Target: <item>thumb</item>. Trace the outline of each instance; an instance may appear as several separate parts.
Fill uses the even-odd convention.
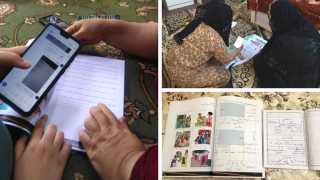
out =
[[[123,117],[120,117],[119,121],[121,125],[124,129],[129,129],[126,122],[127,119],[126,118],[122,116]]]
[[[1,59],[0,60],[0,64],[3,66],[8,66],[12,65],[18,68],[26,69],[30,67],[31,65],[31,63],[22,59],[18,54],[8,51],[0,51],[0,55]]]
[[[83,31],[85,30],[80,29],[79,31],[75,32],[72,36],[77,39],[79,40],[83,39],[86,35],[87,34]]]
[[[242,44],[239,49],[236,51],[238,55],[240,52],[241,52],[244,46]]]
[[[0,51],[6,51],[18,54],[19,55],[21,55],[27,48],[27,46],[15,46],[17,47],[7,48],[1,48]]]
[[[16,161],[20,158],[24,151],[26,147],[26,145],[28,138],[27,134],[24,134],[17,142],[15,148],[15,161]]]

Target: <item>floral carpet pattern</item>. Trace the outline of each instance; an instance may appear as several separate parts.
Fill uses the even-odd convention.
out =
[[[50,15],[55,15],[70,25],[77,21],[79,16],[98,15],[120,15],[120,19],[131,22],[140,22],[144,23],[152,21],[158,22],[158,0],[16,0],[14,1],[0,1],[0,48],[7,48],[15,46],[24,45],[31,39],[37,36],[44,26],[39,22],[39,18]],[[157,62],[143,59],[129,55],[103,42],[97,43],[99,44],[84,47],[80,53],[84,54],[125,60],[125,67],[126,71],[125,78],[125,86],[124,115],[132,132],[137,135],[147,148],[148,147],[158,143],[158,100],[154,89],[153,82],[158,70]],[[100,179],[92,166],[85,153],[78,153],[74,152],[70,157],[67,164],[63,179],[75,179],[75,176],[82,179]]]
[[[231,47],[235,41],[238,36],[245,37],[250,35],[255,34],[267,40],[271,37],[272,33],[252,23],[251,22],[251,15],[249,10],[247,10],[247,0],[225,0],[225,4],[228,4],[232,8],[233,12],[233,21],[237,21],[237,25],[231,30],[229,41]],[[162,53],[164,57],[168,51],[172,46],[175,42],[173,39],[174,35],[181,31],[185,27],[184,23],[187,21],[193,20],[197,17],[199,17],[203,15],[205,11],[205,5],[201,5],[195,9],[191,9],[167,16],[162,18]],[[232,82],[233,88],[252,88],[257,87],[258,79],[255,79],[255,73],[253,68],[252,59],[251,60],[238,66],[232,67],[231,71],[232,77]],[[168,74],[165,67],[162,62],[163,69],[162,86],[164,88],[174,88],[175,84],[172,83],[170,79],[170,74]]]
[[[221,96],[233,96],[263,101],[264,106],[264,110],[306,110],[316,108],[320,108],[320,92],[254,92],[192,92],[163,92],[162,95],[162,145],[164,140],[169,108],[170,101],[181,101],[193,99],[203,97],[208,97],[217,98]],[[278,169],[266,168],[266,178],[264,179],[271,180],[320,180],[320,171],[308,170],[300,170]],[[190,179],[196,179],[194,178],[175,178],[163,177],[164,180]],[[220,178],[201,178],[207,180],[216,180]],[[238,178],[238,180],[246,180],[248,179],[242,178]],[[221,180],[229,180],[228,178],[224,178]],[[255,180],[260,180],[259,178],[255,178]]]

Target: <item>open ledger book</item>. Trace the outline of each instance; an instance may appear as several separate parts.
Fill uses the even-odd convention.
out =
[[[22,117],[16,112],[0,100],[0,118],[3,122],[5,124],[17,127],[30,134],[41,116],[47,114],[49,118],[45,128],[51,123],[56,124],[58,129],[62,131],[66,140],[72,143],[72,149],[82,151],[84,150],[79,140],[78,134],[80,130],[85,129],[84,124],[85,119],[90,117],[89,110],[91,106],[96,106],[98,102],[102,102],[114,113],[117,118],[120,118],[123,114],[124,88],[124,76],[125,62],[122,60],[117,60],[92,56],[78,55],[60,78],[44,100],[40,104],[38,109],[29,117]]]
[[[254,34],[251,36],[247,36],[242,44],[244,46],[242,50],[238,56],[232,61],[228,64],[224,64],[227,70],[231,66],[235,66],[239,65],[248,61],[256,55],[257,55],[262,48],[266,45],[267,41],[260,37]],[[227,47],[228,51],[230,54],[234,53],[237,49],[233,47]]]
[[[264,167],[275,168],[306,169],[320,170],[320,141],[318,140],[320,136],[320,109],[314,109],[305,111],[277,110],[263,110],[263,102],[258,100],[252,100],[236,97],[224,96],[216,99],[208,97],[199,98],[187,101],[175,101],[170,103],[166,132],[163,150],[163,170],[166,175],[171,176],[196,176],[245,177],[265,177],[265,171]]]
[[[265,177],[265,169],[263,168],[262,139],[262,119],[263,101],[251,100],[241,98],[224,96],[216,99],[208,97],[199,98],[187,101],[174,101],[170,103],[169,111],[166,129],[166,133],[163,150],[163,170],[166,175],[171,176],[219,176],[224,177],[228,176],[255,177]]]

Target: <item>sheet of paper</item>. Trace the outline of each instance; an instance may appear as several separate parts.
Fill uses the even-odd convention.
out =
[[[307,126],[307,137],[308,143],[309,161],[309,168],[312,170],[320,170],[320,143],[319,139],[320,135],[320,109],[313,109],[305,111],[305,114]]]
[[[279,168],[302,169],[308,169],[308,165],[306,137],[305,127],[304,112],[302,111],[292,111],[286,110],[282,111],[280,110],[274,111],[270,110],[266,110],[263,117],[264,123],[264,167]]]
[[[162,167],[164,172],[186,172],[208,172],[211,176],[212,165],[213,143],[214,118],[215,116],[215,99],[208,97],[201,98],[185,101],[172,101],[170,104],[169,112],[167,121],[166,132],[163,149]]]
[[[262,140],[262,117],[263,103],[262,101],[252,100],[241,98],[228,96],[224,96],[217,99],[215,135],[214,149],[213,172],[220,172],[239,173],[243,172],[245,177],[245,172],[253,175],[254,173],[260,175],[260,177],[265,177],[265,171],[263,167]]]
[[[233,21],[231,27],[232,28],[234,28],[237,24],[238,23]]]
[[[250,59],[255,56],[255,55],[259,53],[260,50],[264,47],[267,42],[268,41],[266,41],[260,37],[256,35],[254,35],[246,37],[244,43],[243,42],[244,47],[242,51],[241,52],[243,56],[249,59]]]
[[[228,64],[224,64],[227,70],[232,64],[232,66],[236,66],[246,62],[250,60],[252,58],[257,54],[258,54],[260,50],[264,47],[267,42],[262,38],[254,34],[255,35],[249,36],[247,36],[242,44],[243,45],[244,45],[243,49],[237,57],[232,61]],[[228,52],[231,54],[237,50],[236,48],[232,47],[228,47]]]
[[[124,87],[124,78],[125,62],[122,60],[117,60],[92,56],[78,55],[70,66],[65,72],[48,95],[47,103],[43,113],[48,115],[49,119],[47,124],[52,123],[56,124],[59,130],[63,131],[66,139],[78,142],[78,134],[80,130],[85,129],[83,124],[86,118],[90,117],[89,110],[92,106],[96,106],[100,102],[104,103],[114,113],[117,118],[123,117]]]
[[[228,64],[224,64],[224,66],[227,68],[225,69],[229,69],[230,66],[235,66],[241,64],[250,60],[250,59],[244,57],[240,51],[240,54],[238,56],[237,55],[235,59]],[[229,54],[230,54],[234,53],[237,49],[233,47],[228,47],[228,50]]]

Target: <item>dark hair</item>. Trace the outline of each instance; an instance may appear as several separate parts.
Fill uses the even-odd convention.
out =
[[[188,153],[188,150],[185,151]]]
[[[213,115],[213,113],[212,112],[208,112],[208,114]]]

